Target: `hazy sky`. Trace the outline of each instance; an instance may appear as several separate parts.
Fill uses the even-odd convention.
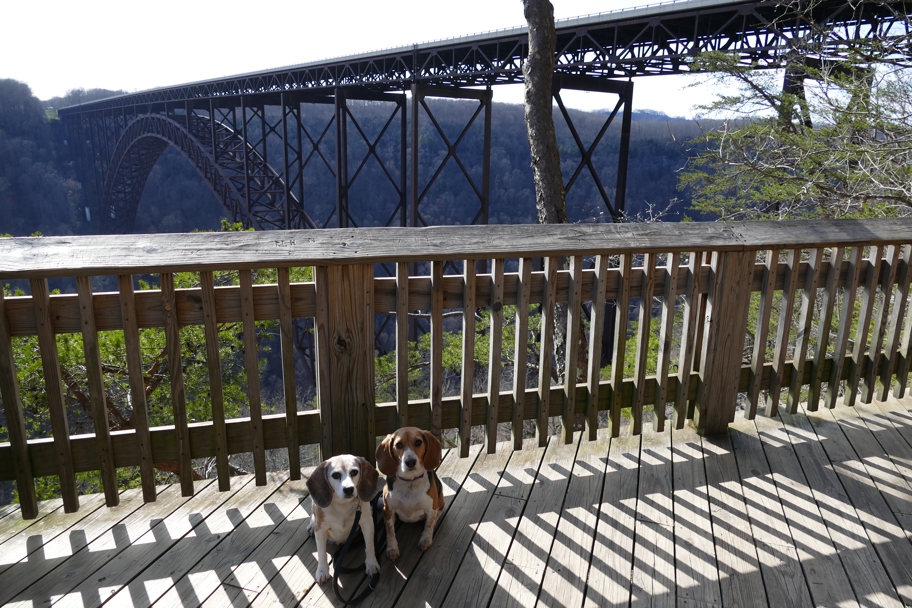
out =
[[[4,23],[0,44],[0,78],[13,78],[27,83],[38,98],[47,99],[77,87],[134,91],[195,81],[520,25],[524,24],[521,0],[459,0],[453,3],[428,0],[223,0],[216,2],[209,0],[0,0],[0,22]],[[639,78],[635,82],[634,109],[655,109],[672,115],[689,116],[692,105],[709,100],[708,87],[686,88],[697,76]],[[647,4],[646,0],[552,0],[557,19]],[[614,105],[611,95],[569,92],[564,97],[568,105],[582,109],[595,109]],[[494,87],[495,101],[521,103],[520,86]]]

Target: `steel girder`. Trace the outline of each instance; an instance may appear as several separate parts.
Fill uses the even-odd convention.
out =
[[[821,58],[838,59],[845,56],[858,40],[888,39],[899,30],[909,32],[908,10],[912,2],[893,0],[818,0],[802,17],[794,17],[795,2],[760,0],[692,0],[564,20],[557,24],[556,73],[614,78],[690,72],[690,59],[705,51],[723,51],[737,54],[744,64],[770,68],[784,67],[788,54],[797,47],[810,48]],[[527,28],[518,28],[402,47],[383,51],[135,93],[61,110],[60,115],[138,105],[298,91],[330,93],[339,88],[402,90],[414,84],[458,86],[476,86],[520,82],[527,53]]]

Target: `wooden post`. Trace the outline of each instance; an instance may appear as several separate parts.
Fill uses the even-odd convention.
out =
[[[751,292],[751,283],[755,251],[713,252],[712,263],[714,275],[707,301],[707,308],[704,326],[702,355],[700,361],[700,383],[694,420],[697,429],[706,434],[724,432],[734,419],[742,357]]]
[[[375,457],[375,435],[373,266],[369,264],[320,267],[316,275],[317,300],[324,299],[327,303],[324,320],[316,322],[318,369],[328,370],[324,381],[318,385],[318,398],[325,428],[329,422],[328,453],[324,452],[323,457],[346,453],[362,456],[374,463]]]

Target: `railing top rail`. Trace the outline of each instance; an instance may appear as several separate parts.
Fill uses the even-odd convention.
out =
[[[424,228],[375,228],[215,233],[49,237],[21,237],[0,239],[0,279],[69,277],[166,272],[413,261],[532,257],[654,252],[729,251],[781,248],[871,245],[912,241],[912,217],[853,220],[811,220],[805,221],[622,224],[439,226]]]

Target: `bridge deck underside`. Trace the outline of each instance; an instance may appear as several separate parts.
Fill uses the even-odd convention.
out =
[[[703,439],[688,429],[612,440],[601,432],[597,441],[562,445],[556,436],[540,449],[531,438],[522,451],[512,452],[505,446],[488,456],[476,445],[464,460],[451,449],[438,470],[448,500],[431,549],[423,554],[417,547],[421,524],[401,524],[398,534],[402,555],[395,563],[383,558],[380,584],[362,606],[534,605],[591,606],[666,605],[711,606],[912,606],[912,470],[912,400],[736,421],[729,434]],[[234,477],[229,492],[219,493],[209,479],[193,499],[182,498],[177,485],[162,490],[156,503],[143,504],[137,489],[124,492],[119,507],[107,509],[99,496],[85,497],[78,513],[64,514],[58,500],[42,503],[40,519],[24,522],[13,507],[0,507],[0,603],[111,606],[339,605],[329,585],[314,585],[315,546],[306,529],[310,502],[304,484],[277,473],[262,487],[255,487],[252,476]],[[360,573],[345,578],[348,589],[364,580]]]

